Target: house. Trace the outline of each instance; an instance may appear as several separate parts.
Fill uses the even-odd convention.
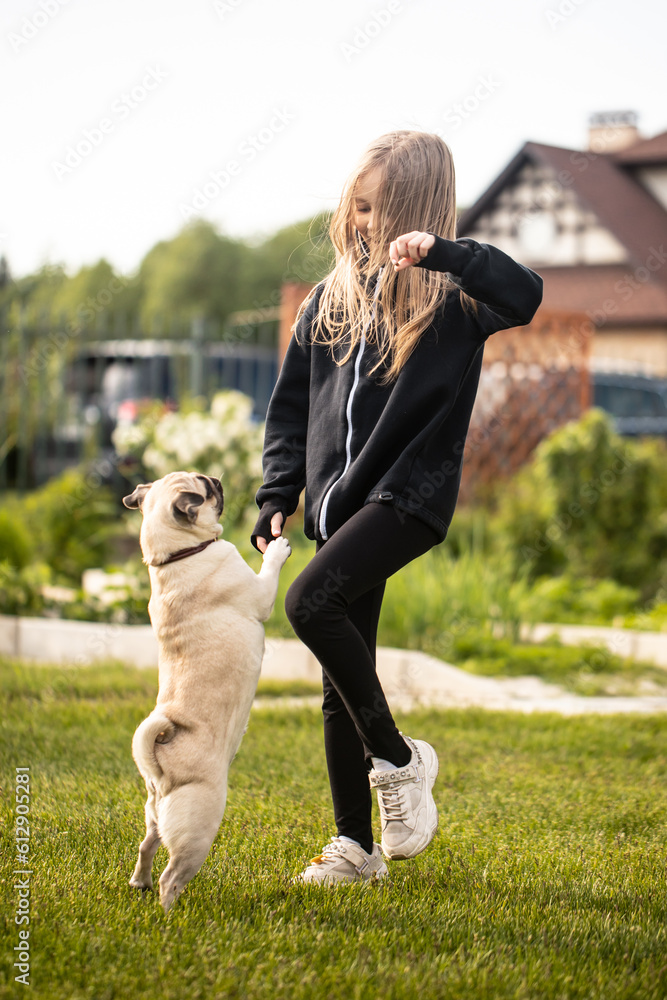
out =
[[[590,364],[593,372],[617,372],[656,380],[667,379],[667,131],[648,139],[640,137],[635,112],[596,113],[590,120],[588,149],[579,151],[528,141],[482,195],[459,218],[458,235],[493,244],[539,272],[544,278],[544,309],[583,313],[584,318],[579,335],[590,339]]]

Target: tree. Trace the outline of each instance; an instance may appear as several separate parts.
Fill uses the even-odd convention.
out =
[[[173,239],[156,244],[143,260],[138,274],[142,293],[141,316],[144,326],[154,328],[166,323],[174,315],[187,321],[199,315],[222,324],[230,313],[244,305],[239,288],[239,280],[245,257],[250,252],[245,244],[220,235],[209,222],[198,220],[185,226]]]
[[[0,292],[6,288],[11,279],[8,263],[6,258],[3,254],[0,258]]]
[[[11,325],[18,325],[19,315],[24,323],[33,323],[42,322],[51,316],[55,299],[63,285],[68,280],[64,267],[59,264],[48,264],[31,274],[8,282],[0,291],[0,307]]]
[[[246,257],[241,282],[245,300],[241,308],[261,308],[263,304],[273,302],[277,305],[280,300],[280,288],[284,282],[318,282],[330,271],[333,261],[333,252],[328,236],[329,215],[321,214],[314,218],[302,221],[283,228],[259,245]]]
[[[63,282],[54,300],[53,307],[53,318],[56,323],[80,321],[85,328],[100,332],[112,331],[114,326],[127,325],[127,320],[138,308],[138,283],[121,275],[117,274],[109,262],[102,258],[94,265],[82,267],[77,273]]]

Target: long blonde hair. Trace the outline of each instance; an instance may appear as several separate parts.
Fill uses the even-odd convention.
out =
[[[336,264],[325,280],[312,330],[313,342],[329,345],[337,364],[342,365],[350,358],[364,331],[367,339],[377,343],[379,359],[374,369],[383,368],[383,381],[391,381],[397,376],[453,285],[445,273],[411,267],[395,273],[389,259],[390,243],[399,236],[417,230],[430,232],[454,240],[456,225],[455,174],[451,151],[438,135],[415,131],[401,130],[383,135],[369,145],[345,186],[339,204],[332,217],[329,232],[336,255]],[[365,248],[354,225],[354,203],[357,184],[362,177],[378,169],[381,177],[371,235]],[[368,293],[369,277],[379,276],[373,303]],[[298,310],[297,323],[315,291],[315,289]]]

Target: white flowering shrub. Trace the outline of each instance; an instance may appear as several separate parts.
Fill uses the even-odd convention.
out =
[[[119,423],[113,433],[113,444],[118,454],[138,459],[149,478],[158,479],[170,472],[184,470],[216,477],[221,480],[225,497],[225,520],[231,524],[239,524],[247,507],[251,504],[262,477],[261,458],[264,426],[252,420],[252,399],[237,391],[229,390],[215,394],[208,411],[168,412],[161,415],[149,414],[137,423],[129,424]]]

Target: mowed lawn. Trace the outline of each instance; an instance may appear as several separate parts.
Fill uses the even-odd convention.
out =
[[[207,862],[165,918],[156,895],[128,887],[143,829],[144,789],[129,752],[132,732],[155,703],[156,673],[113,666],[67,670],[1,663],[2,845],[2,998],[196,998],[419,998],[541,998],[664,998],[667,994],[666,768],[667,720],[664,716],[564,717],[461,711],[424,711],[399,718],[403,731],[434,743],[442,765],[436,788],[442,824],[432,847],[417,860],[393,863],[383,884],[326,888],[292,885],[290,880],[333,834],[319,710],[276,707],[256,709],[231,774],[227,814]],[[16,766],[31,767],[30,987],[14,982],[14,946],[19,944],[14,866],[14,778]],[[156,857],[156,876],[167,861],[163,848]]]

